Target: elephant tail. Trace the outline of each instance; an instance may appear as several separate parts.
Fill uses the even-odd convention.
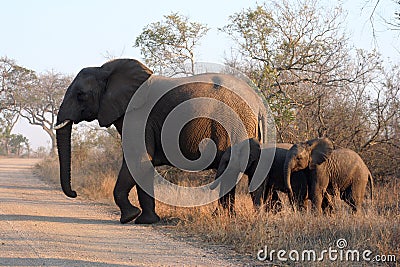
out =
[[[258,135],[257,137],[261,145],[262,144],[267,143],[267,127],[266,118],[266,114],[259,114],[258,119]]]
[[[368,178],[369,185],[370,189],[370,198],[372,203],[373,197],[373,189],[374,187],[373,182],[373,178],[371,174],[372,173],[369,173]]]

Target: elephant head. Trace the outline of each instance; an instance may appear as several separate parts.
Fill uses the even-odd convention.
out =
[[[149,78],[152,73],[152,71],[138,61],[130,59],[120,59],[106,63],[100,67],[91,67],[82,69],[71,83],[66,92],[57,117],[56,131],[60,168],[60,179],[63,192],[70,197],[77,197],[76,192],[71,189],[71,131],[73,123],[78,123],[82,121],[92,121],[97,119],[100,126],[109,126],[123,116],[131,98],[141,84]]]
[[[329,156],[333,150],[333,145],[332,141],[327,138],[317,138],[304,142],[296,144],[291,147],[286,155],[284,166],[284,178],[285,186],[289,194],[291,201],[293,196],[290,180],[291,172],[293,172],[309,168],[310,170],[315,169],[316,165],[323,163]]]
[[[224,178],[221,182],[223,186],[236,182],[237,175],[241,172],[245,172],[255,164],[258,160],[260,156],[261,151],[260,144],[257,139],[251,138],[233,146],[226,149],[220,160],[216,175],[216,178],[220,177],[225,171],[228,171],[224,174]],[[220,182],[214,182],[210,189],[215,189]],[[247,147],[249,149],[248,156],[246,152]]]

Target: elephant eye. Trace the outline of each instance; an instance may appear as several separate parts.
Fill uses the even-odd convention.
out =
[[[79,91],[77,95],[78,100],[81,101],[87,101],[88,99],[88,94],[86,92],[80,91]]]

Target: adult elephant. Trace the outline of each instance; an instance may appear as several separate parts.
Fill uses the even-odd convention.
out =
[[[118,59],[104,64],[100,67],[91,67],[82,69],[75,78],[67,90],[58,113],[56,130],[60,167],[60,179],[63,192],[68,196],[73,198],[77,196],[76,192],[71,189],[71,124],[86,121],[98,120],[100,126],[108,127],[114,125],[122,135],[125,113],[131,99],[143,83],[161,79],[169,85],[175,80],[152,75],[152,71],[136,60],[130,59]],[[266,117],[265,109],[261,100],[251,87],[244,82],[227,75],[215,74],[202,75],[202,82],[188,80],[167,93],[161,98],[153,108],[147,120],[145,135],[147,153],[149,158],[154,166],[171,165],[164,152],[161,142],[161,130],[166,117],[175,107],[188,100],[201,97],[212,98],[224,103],[232,109],[240,118],[249,137],[255,137],[261,141],[265,140],[265,126],[263,122]],[[206,168],[217,168],[219,162],[223,152],[230,144],[229,133],[223,128],[221,124],[209,118],[202,117],[191,120],[184,126],[179,135],[180,150],[187,159],[194,160],[200,157],[199,145],[202,140],[206,138],[213,140],[217,149],[215,157]],[[135,223],[141,224],[155,223],[160,219],[155,210],[155,201],[153,196],[137,185],[138,199],[142,210],[132,205],[128,199],[129,192],[136,184],[128,168],[125,156],[114,189],[114,199],[121,211],[120,223],[126,223],[135,219]],[[219,107],[205,105],[201,107],[209,113],[222,113]],[[238,87],[242,95],[246,96],[245,100],[231,89],[220,85],[227,84],[233,87]],[[146,97],[135,95],[144,102],[149,101]],[[148,92],[137,92],[148,97]],[[229,121],[229,114],[222,114]]]
[[[231,147],[226,150],[222,157],[217,170],[216,178],[220,177],[225,172],[226,177],[232,181],[225,181],[228,182],[235,181],[240,171],[241,162],[248,162],[243,173],[247,175],[249,184],[251,183],[257,167],[268,163],[259,160],[262,152],[269,158],[273,157],[272,163],[268,172],[264,174],[264,179],[261,185],[254,191],[250,193],[255,207],[260,206],[263,200],[266,210],[280,210],[282,205],[277,191],[287,192],[283,168],[287,153],[293,145],[288,143],[278,143],[273,147],[269,147],[261,148],[260,144],[257,140],[253,138],[237,144],[232,149]],[[294,195],[296,204],[299,209],[305,208],[305,202],[308,196],[307,191],[308,185],[307,180],[308,174],[307,169],[303,171],[293,172],[291,175],[290,182]],[[228,209],[230,212],[234,212],[235,192],[235,186],[228,194],[224,196],[222,201],[223,207]],[[250,149],[248,156],[244,151],[247,145]],[[221,183],[217,181],[214,186]]]
[[[357,212],[360,208],[364,198],[365,190],[367,183],[369,182],[371,199],[372,199],[373,183],[371,174],[367,167],[359,155],[355,152],[349,149],[340,148],[335,150],[332,141],[327,138],[319,138],[296,144],[287,153],[284,165],[285,181],[285,185],[289,192],[292,192],[291,183],[291,172],[310,169],[310,188],[309,193],[314,207],[320,214],[323,209],[323,201],[324,197],[339,195],[341,199],[351,206],[353,212]]]

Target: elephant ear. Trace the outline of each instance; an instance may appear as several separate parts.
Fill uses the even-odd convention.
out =
[[[240,155],[239,157],[240,163],[240,168],[244,173],[254,162],[258,162],[258,160],[260,156],[261,150],[260,143],[255,139],[254,138],[246,140],[239,144],[240,148],[239,147],[238,151]],[[249,154],[248,158],[245,158],[246,154],[245,151],[247,144],[249,147]]]
[[[100,126],[110,126],[112,123],[125,114],[128,105],[132,97],[138,88],[151,76],[153,72],[137,60],[129,59],[118,59],[104,64],[101,68],[104,73],[109,73],[107,81],[106,87],[101,98],[98,116],[98,121]]]
[[[325,162],[332,152],[334,148],[332,141],[327,138],[319,138],[311,140],[310,140],[306,142],[309,147],[311,151],[311,156],[310,163],[309,165],[310,169],[314,169],[316,165],[323,164],[321,163]]]

